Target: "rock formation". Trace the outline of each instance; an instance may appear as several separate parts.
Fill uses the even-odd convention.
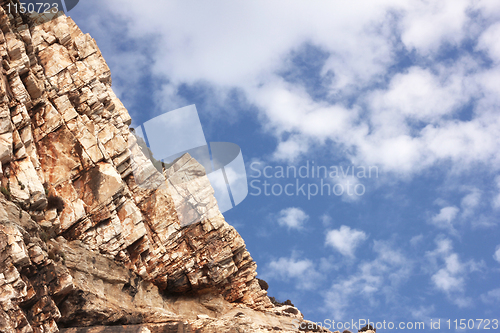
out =
[[[298,332],[296,323],[303,321],[302,314],[292,306],[275,307],[256,281],[256,266],[239,234],[224,219],[218,210],[210,184],[202,166],[186,154],[161,174],[145,156],[130,131],[131,117],[111,89],[111,73],[94,40],[87,34],[83,34],[71,19],[60,13],[51,19],[6,12],[8,1],[0,1],[0,55],[3,59],[0,77],[0,177],[1,181],[0,210],[0,332],[274,332]],[[197,214],[199,223],[180,225],[181,214]]]

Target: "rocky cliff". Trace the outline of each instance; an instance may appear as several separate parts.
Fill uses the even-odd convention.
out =
[[[0,76],[0,177],[1,181],[0,210],[0,332],[297,332],[297,324],[303,321],[301,313],[292,306],[274,307],[256,279],[256,266],[239,234],[224,219],[218,210],[211,186],[202,166],[186,154],[161,174],[145,156],[128,128],[132,119],[111,88],[111,73],[94,40],[82,32],[70,18],[60,14],[51,18],[7,12],[8,1],[0,1],[0,54],[2,61]],[[180,223],[179,202],[186,203],[201,221],[187,226]]]

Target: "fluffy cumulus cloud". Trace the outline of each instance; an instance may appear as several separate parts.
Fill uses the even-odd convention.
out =
[[[453,252],[453,247],[450,239],[440,239],[436,241],[436,249],[433,251],[427,254],[436,266],[437,265],[436,261],[440,260],[445,263],[432,275],[432,281],[436,288],[445,292],[458,291],[462,291],[464,286],[464,275],[465,267],[460,261],[457,254]]]
[[[316,268],[315,264],[310,259],[299,259],[296,254],[292,254],[291,257],[282,257],[276,260],[269,262],[265,268],[262,277],[267,280],[288,281],[292,281],[298,290],[310,290],[316,288],[321,281],[325,278]]]
[[[462,187],[458,190],[465,193],[459,202],[459,206],[453,206],[448,204],[446,200],[440,199],[436,200],[435,203],[444,206],[438,212],[429,217],[429,223],[440,229],[445,230],[456,236],[460,234],[460,231],[463,231],[465,227],[469,225],[475,228],[490,228],[496,226],[496,222],[494,219],[486,217],[482,212],[487,204],[486,205],[482,199],[484,192],[476,187]]]
[[[328,231],[326,235],[326,239],[325,244],[332,247],[343,255],[349,257],[354,257],[355,250],[359,245],[367,239],[366,233],[360,230],[355,229],[351,229],[350,227],[344,225],[337,229]]]
[[[303,229],[305,222],[310,218],[302,209],[295,207],[290,207],[280,211],[277,218],[277,221],[280,226],[286,227],[289,229],[294,229],[298,230]]]
[[[180,92],[184,87],[202,84],[211,87],[211,100],[215,103],[223,101],[235,89],[243,93],[247,101],[258,108],[263,127],[276,137],[278,143],[273,158],[284,160],[293,160],[308,152],[312,146],[333,142],[343,147],[347,157],[358,163],[377,164],[390,171],[407,175],[444,161],[450,161],[458,168],[466,169],[478,161],[497,169],[500,131],[500,120],[494,113],[500,90],[496,79],[500,72],[500,51],[498,15],[500,8],[491,1],[451,0],[432,2],[390,0],[320,1],[314,3],[292,0],[233,3],[226,1],[194,4],[190,1],[150,1],[147,6],[137,6],[133,0],[110,0],[103,4],[111,14],[125,22],[130,38],[150,41],[147,57],[131,52],[127,64],[135,57],[139,63],[148,65],[163,84],[152,92],[158,102],[157,107],[170,110],[183,104]],[[308,63],[318,62],[314,54],[324,55],[318,65],[307,74],[317,81],[301,81],[293,74],[298,66],[293,57],[303,53]],[[115,75],[124,75],[131,66],[119,69]],[[306,44],[319,52],[305,52]],[[472,45],[469,49],[461,47],[466,42]],[[130,80],[139,80],[135,73]]]
[[[500,43],[498,43],[498,39],[500,35],[500,23],[495,23],[488,27],[482,34],[479,40],[478,45],[478,49],[481,49],[485,51],[495,63],[500,63]]]
[[[466,283],[470,273],[477,271],[481,271],[484,267],[484,262],[476,262],[472,260],[464,262],[460,257],[453,249],[453,245],[451,239],[439,237],[436,240],[436,248],[432,251],[427,252],[426,256],[429,260],[430,265],[429,269],[432,285],[438,290],[446,294],[450,300],[460,307],[464,307],[472,305],[472,300],[468,299],[464,294]]]
[[[439,228],[445,229],[449,229],[450,231],[454,231],[453,224],[453,222],[458,214],[460,210],[457,207],[453,206],[449,206],[441,209],[439,213],[435,215],[431,218],[431,223],[438,227]]]
[[[445,267],[440,269],[432,276],[432,280],[436,287],[446,292],[457,290],[461,290],[463,287],[464,281],[460,273],[464,272],[463,271],[463,265],[459,262],[457,254],[451,254],[445,258]]]

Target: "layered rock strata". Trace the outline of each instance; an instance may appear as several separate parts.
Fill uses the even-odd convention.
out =
[[[293,324],[303,316],[293,307],[274,308],[256,280],[256,266],[239,234],[224,219],[218,210],[211,186],[202,166],[188,155],[183,156],[161,174],[146,157],[128,128],[132,119],[111,88],[111,73],[94,40],[82,32],[70,18],[60,14],[50,19],[5,12],[9,1],[0,1],[0,54],[2,61],[0,84],[0,178],[1,182],[0,209],[0,332],[55,332],[64,327],[67,332],[74,332],[69,327],[93,327],[99,325],[125,325],[122,331],[176,332],[182,330],[195,332],[234,332],[237,327],[244,327],[244,332],[295,331]],[[188,213],[198,222],[186,226],[180,222]]]
[[[302,321],[302,314],[295,308],[288,306],[269,308],[263,311],[257,311],[241,303],[230,303],[214,289],[206,289],[195,294],[169,294],[150,281],[144,279],[111,257],[96,252],[80,240],[67,241],[62,235],[54,239],[48,239],[43,227],[16,205],[0,197],[0,288],[0,332],[149,332],[234,332],[238,329],[248,332],[297,332],[296,325]]]

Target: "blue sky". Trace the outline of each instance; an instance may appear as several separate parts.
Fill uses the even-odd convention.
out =
[[[446,0],[437,2],[392,0],[340,1],[260,1],[244,2],[149,1],[147,7],[130,0],[81,1],[70,13],[81,29],[95,38],[112,71],[113,87],[137,124],[170,110],[196,103],[207,141],[232,141],[241,147],[247,168],[248,182],[254,182],[245,201],[225,214],[226,220],[238,229],[258,265],[258,275],[270,284],[269,294],[281,300],[290,299],[311,320],[320,322],[328,318],[346,321],[369,318],[373,321],[421,321],[499,317],[500,299],[500,172],[500,2],[491,0]],[[341,175],[323,178],[275,177],[280,168],[307,166],[378,169],[377,176]],[[338,189],[357,185],[359,195],[285,195],[264,195],[264,180],[276,189],[295,189],[297,182],[311,188],[325,184]],[[262,174],[264,167],[273,174],[269,179]]]

